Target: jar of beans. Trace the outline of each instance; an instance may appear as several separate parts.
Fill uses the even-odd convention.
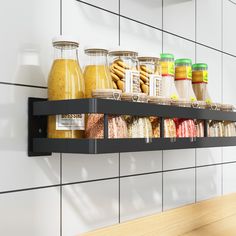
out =
[[[139,93],[140,91],[140,78],[139,67],[138,58],[137,60],[138,53],[133,51],[110,51],[109,53],[110,65],[110,70],[113,81],[113,88],[122,90],[122,92],[129,93]]]
[[[102,114],[90,114],[87,116],[86,123],[86,127],[85,132],[86,138],[95,139],[105,138],[104,137],[104,115]],[[127,138],[128,136],[128,131],[126,122],[123,116],[113,115],[109,115],[108,118],[108,138]],[[107,99],[120,100],[122,91],[121,90],[113,89],[98,89],[92,91],[92,97],[95,98]]]

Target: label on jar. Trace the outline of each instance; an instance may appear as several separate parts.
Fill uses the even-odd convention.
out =
[[[66,114],[64,115],[57,115],[56,118],[56,130],[85,130],[85,118],[84,114]]]
[[[192,76],[193,74],[193,80],[192,78],[193,83],[208,83],[208,71],[204,70],[206,71],[193,71]]]
[[[161,96],[161,76],[153,74],[150,75],[149,84],[150,82],[149,87],[149,95],[152,96]]]
[[[162,76],[174,76],[175,72],[174,62],[163,61],[159,62],[161,63],[162,72]]]
[[[191,66],[179,66],[175,68],[175,80],[191,80],[192,78],[192,70]]]
[[[140,80],[140,75],[139,71],[133,70],[126,70],[125,73],[125,92],[128,93],[139,93],[140,91],[140,85],[139,78]]]

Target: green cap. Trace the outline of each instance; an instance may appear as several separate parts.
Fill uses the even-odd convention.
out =
[[[163,59],[174,59],[174,55],[172,54],[166,53],[162,53],[161,55],[160,53],[160,58]]]
[[[176,59],[175,61],[175,65],[189,64],[192,65],[192,60],[191,59],[183,58],[181,59]]]
[[[197,63],[192,65],[192,69],[206,69],[207,70],[208,69],[208,65],[204,63]]]

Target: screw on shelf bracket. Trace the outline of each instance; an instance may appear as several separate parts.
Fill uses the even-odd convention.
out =
[[[40,101],[44,101],[47,99],[32,98],[28,98],[28,156],[32,157],[35,156],[48,156],[52,154],[47,152],[43,152],[37,153],[39,152],[34,152],[34,143],[33,139],[36,138],[46,138],[47,136],[47,116],[34,116],[33,113],[33,106],[34,102]]]

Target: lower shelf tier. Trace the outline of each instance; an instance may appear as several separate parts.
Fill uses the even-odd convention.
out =
[[[33,150],[29,154],[29,156],[44,155],[49,155],[53,152],[60,153],[72,153],[95,154],[109,153],[132,152],[161,150],[183,149],[194,148],[222,147],[227,146],[236,146],[236,137],[206,137],[202,138],[198,138],[194,139],[186,138],[179,138],[175,139],[167,138],[162,138],[146,139],[142,138],[124,139],[59,139],[37,138],[33,138]]]

